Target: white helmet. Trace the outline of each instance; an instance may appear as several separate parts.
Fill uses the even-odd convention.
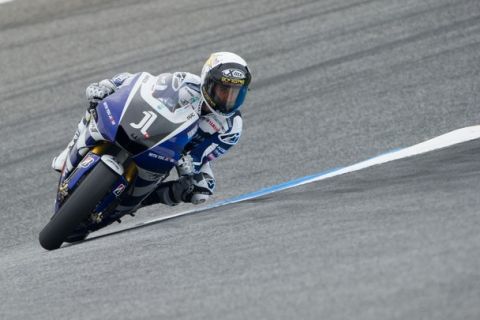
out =
[[[229,52],[218,52],[212,54],[203,67],[201,75],[201,91],[202,97],[207,107],[214,113],[221,116],[228,117],[238,110],[243,103],[246,96],[251,79],[251,74],[244,59],[237,55]]]

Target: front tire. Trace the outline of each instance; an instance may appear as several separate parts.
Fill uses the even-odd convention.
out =
[[[81,222],[86,220],[100,200],[107,194],[114,183],[118,180],[118,175],[102,162],[100,161],[74,191],[48,223],[39,234],[39,241],[42,247],[48,250],[53,250],[59,248],[62,244]]]

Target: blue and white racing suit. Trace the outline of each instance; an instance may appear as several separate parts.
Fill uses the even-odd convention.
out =
[[[144,206],[156,203],[163,203],[169,205],[175,205],[181,202],[189,202],[196,204],[206,201],[213,193],[216,183],[210,164],[212,160],[219,158],[238,142],[242,129],[242,117],[239,111],[227,118],[218,116],[212,113],[205,113],[201,107],[202,100],[200,92],[200,77],[190,73],[182,72],[160,74],[159,79],[167,79],[160,86],[162,91],[168,92],[168,86],[173,86],[177,94],[173,98],[161,96],[171,104],[199,103],[193,108],[198,110],[200,116],[197,132],[186,146],[182,157],[177,164],[178,180],[170,181],[163,183],[142,202]],[[89,85],[86,90],[87,99],[97,101],[112,93],[118,88],[129,83],[135,74],[121,73],[110,79]],[[87,123],[88,119],[84,119],[79,125],[79,128]]]

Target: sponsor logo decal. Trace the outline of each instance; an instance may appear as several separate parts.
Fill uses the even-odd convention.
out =
[[[90,156],[88,156],[84,158],[80,164],[80,167],[85,168],[89,167],[94,161],[94,158]]]
[[[207,119],[208,124],[216,131],[218,131],[221,129],[216,125],[218,124],[211,119]]]
[[[158,160],[166,161],[171,163],[175,163],[175,160],[169,157],[168,157],[151,152],[149,152],[148,156]]]
[[[229,77],[223,77],[222,76],[221,81],[225,83],[234,84],[243,85],[245,82],[245,80],[243,79],[227,78]]]
[[[116,125],[116,122],[108,106],[107,102],[103,102],[103,105],[109,119],[112,125]]]
[[[220,141],[221,141],[227,144],[233,145],[237,143],[240,137],[240,133],[234,133],[232,134],[228,134],[220,135],[219,137]]]
[[[227,70],[223,70],[222,73],[225,76],[231,78],[237,78],[237,79],[241,78],[245,78],[245,73],[240,70],[236,69],[225,69]]]
[[[120,184],[113,192],[116,197],[120,196],[122,194],[126,187],[124,184]]]
[[[196,126],[187,133],[187,136],[189,139],[193,137],[197,131],[198,129],[198,125]]]
[[[207,184],[209,189],[213,191],[215,187],[215,180],[211,179],[209,179],[208,181],[207,179]]]
[[[217,132],[221,130],[221,129],[225,130],[224,126],[222,123],[223,121],[214,114],[212,113],[203,117],[208,124]]]

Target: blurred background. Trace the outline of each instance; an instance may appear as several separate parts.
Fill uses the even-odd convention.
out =
[[[0,4],[0,197],[2,205],[0,231],[0,252],[5,262],[2,281],[10,283],[0,290],[2,298],[10,297],[10,305],[0,307],[1,318],[33,318],[19,298],[26,292],[37,292],[36,308],[59,318],[70,307],[78,311],[74,317],[94,318],[100,314],[106,318],[197,317],[232,318],[252,317],[279,318],[272,310],[280,310],[289,288],[276,296],[266,313],[248,307],[248,294],[224,283],[219,284],[235,293],[222,300],[206,288],[206,300],[196,300],[191,313],[182,313],[165,305],[152,308],[157,295],[150,290],[151,300],[136,291],[133,302],[147,311],[136,316],[126,308],[109,314],[117,300],[93,299],[87,292],[104,277],[89,273],[91,260],[101,259],[107,247],[121,256],[138,255],[138,266],[114,259],[102,264],[105,274],[112,267],[129,269],[130,285],[140,290],[148,278],[136,275],[138,269],[155,277],[160,270],[145,262],[144,251],[152,258],[158,250],[143,248],[147,240],[137,233],[122,234],[122,247],[114,236],[46,255],[37,244],[37,235],[52,213],[58,174],[50,169],[51,159],[61,151],[69,141],[87,105],[84,92],[87,85],[122,72],[148,71],[153,74],[182,71],[198,74],[211,52],[232,51],[246,58],[253,75],[251,90],[242,109],[244,128],[239,144],[213,165],[218,187],[212,202],[332,168],[355,163],[395,148],[405,147],[453,130],[479,123],[480,2],[476,0],[258,0],[254,1],[178,0],[74,0],[17,0]],[[343,316],[320,302],[333,301],[298,294],[284,315],[293,316],[303,302],[312,308],[304,309],[303,318]],[[169,288],[175,304],[189,297],[187,288],[197,283],[181,272],[172,277],[185,282],[153,281],[159,287]],[[127,218],[116,230],[155,217],[192,208],[188,204],[173,208],[158,206],[142,209],[135,218]],[[189,220],[174,222],[174,231],[187,238],[192,227]],[[70,303],[74,297],[91,308],[100,300],[101,313],[89,312]],[[66,307],[37,307],[49,293]],[[209,234],[200,234],[187,245],[191,250],[213,250],[217,243],[194,249],[195,241],[209,238]],[[10,282],[20,276],[19,263],[24,273],[51,274],[42,280],[31,274],[15,285]],[[171,261],[164,268],[186,271],[173,262],[188,264],[188,255]],[[270,275],[272,291],[289,275],[280,273],[278,277]],[[86,284],[70,296],[65,286],[86,280]],[[255,239],[251,237],[252,247],[247,246],[245,259],[255,259]],[[225,223],[233,228],[223,232],[240,232],[234,227],[243,219],[240,215]],[[403,318],[411,313],[385,312],[382,318]],[[123,278],[118,275],[103,285],[120,284]],[[218,257],[232,255],[236,247],[218,253]],[[44,283],[49,281],[52,290],[41,294]],[[321,271],[313,267],[311,277],[322,277]],[[312,239],[309,243],[320,251],[322,245]],[[289,243],[271,249],[278,254]],[[231,262],[221,272],[228,278]],[[368,307],[358,317],[369,319]],[[27,283],[33,283],[36,289],[22,290]],[[423,318],[425,314],[419,311],[412,318]],[[261,234],[272,232],[267,224]],[[142,242],[128,246],[132,238]],[[87,253],[88,259],[76,255],[80,252]],[[294,205],[290,210],[295,213],[301,206]],[[174,244],[170,252],[174,257],[177,249]],[[308,219],[322,219],[316,213]],[[221,229],[208,229],[214,234]],[[162,230],[154,233],[162,238]],[[161,244],[166,239],[156,238]]]

